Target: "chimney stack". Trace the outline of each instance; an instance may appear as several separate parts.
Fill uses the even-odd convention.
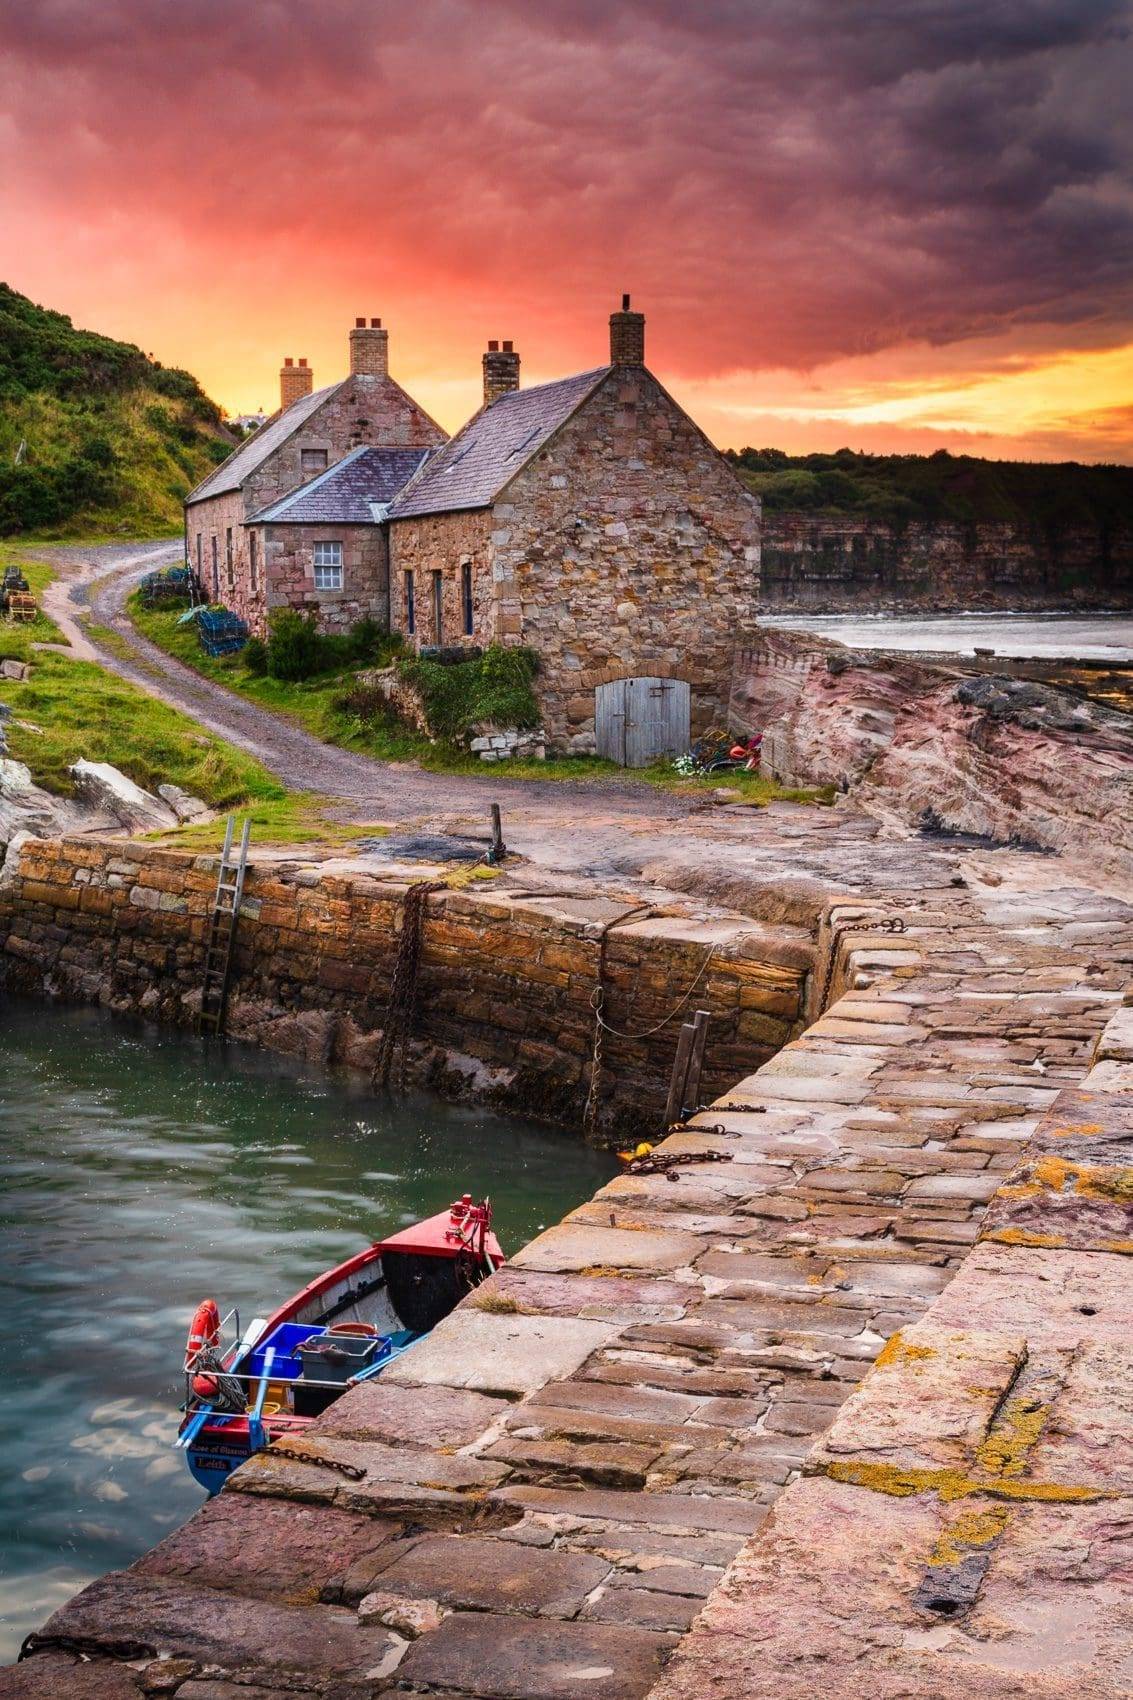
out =
[[[483,406],[489,406],[503,395],[520,388],[520,356],[513,348],[512,341],[489,340],[487,351],[482,358],[483,382]]]
[[[388,331],[382,327],[380,318],[370,318],[368,325],[365,317],[358,317],[350,334],[350,373],[354,376],[388,377]]]
[[[281,410],[286,410],[297,401],[311,394],[313,387],[313,373],[306,359],[302,358],[296,363],[292,357],[286,357],[280,372],[280,402]]]
[[[645,318],[642,313],[630,311],[630,294],[623,294],[621,310],[610,315],[610,361],[612,365],[644,366],[644,344]]]

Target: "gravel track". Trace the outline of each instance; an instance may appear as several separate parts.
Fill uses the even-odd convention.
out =
[[[421,825],[455,815],[483,818],[492,800],[503,803],[512,834],[534,832],[542,842],[548,831],[561,840],[569,862],[577,859],[585,838],[586,859],[592,859],[606,833],[620,822],[639,834],[652,821],[670,827],[689,816],[689,802],[613,776],[591,781],[510,780],[496,770],[482,778],[431,773],[410,764],[389,763],[325,744],[298,726],[200,676],[141,636],[126,615],[126,599],[145,572],[182,556],[179,542],[51,548],[40,552],[60,573],[49,608],[65,627],[72,625],[103,666],[196,719],[201,725],[254,756],[290,789],[315,793],[327,799],[335,816],[347,821]],[[80,616],[85,609],[94,623],[113,630],[121,642],[110,648]]]

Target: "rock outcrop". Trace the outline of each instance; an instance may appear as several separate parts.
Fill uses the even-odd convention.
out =
[[[777,630],[751,651],[733,699],[733,724],[764,731],[763,765],[774,777],[793,783],[832,783],[853,795],[854,803],[905,832],[911,826],[1084,855],[1114,870],[1133,870],[1133,720],[1095,703],[1032,682],[997,676],[965,677],[961,672],[895,659],[860,658],[840,644]]]

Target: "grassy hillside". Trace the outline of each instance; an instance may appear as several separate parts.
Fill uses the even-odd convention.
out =
[[[164,367],[131,345],[75,328],[68,317],[41,307],[0,283],[0,536],[32,532],[42,535],[154,535],[179,529],[185,492],[230,452],[234,440],[222,426],[220,412],[189,373]]]
[[[854,515],[899,525],[913,521],[951,521],[963,524],[1003,521],[1057,532],[1079,527],[1108,531],[1119,525],[1133,526],[1133,467],[993,461],[939,451],[929,456],[871,455],[844,449],[828,454],[790,456],[779,450],[747,448],[727,455],[751,489],[762,496],[767,513],[785,510]]]

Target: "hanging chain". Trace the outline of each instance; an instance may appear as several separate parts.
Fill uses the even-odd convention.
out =
[[[905,932],[905,922],[900,916],[884,917],[876,921],[867,916],[856,915],[831,924],[830,940],[821,992],[816,1013],[816,1018],[826,1012],[838,956],[839,947],[843,937],[854,930],[899,934]]]
[[[393,972],[381,1044],[373,1071],[373,1085],[389,1087],[395,1056],[398,1064],[396,1085],[400,1091],[405,1089],[410,1035],[415,1006],[424,922],[429,894],[443,887],[443,882],[423,881],[410,886],[405,895],[398,951]]]

